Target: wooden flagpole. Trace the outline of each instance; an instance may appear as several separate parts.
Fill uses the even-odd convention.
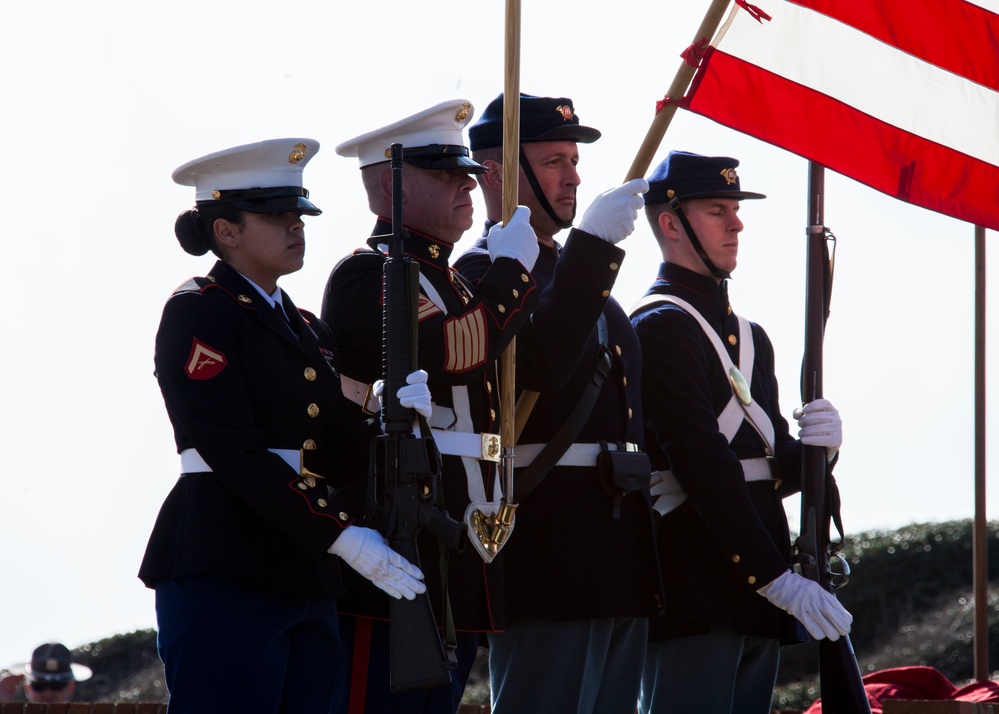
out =
[[[520,65],[520,0],[506,0],[503,144],[503,169],[502,220],[504,225],[508,224],[518,205],[519,179],[520,91],[519,87]],[[514,337],[501,355],[499,385],[501,412],[501,472],[503,492],[503,502],[497,515],[497,523],[493,530],[492,542],[497,550],[503,545],[512,528],[516,506],[514,491],[515,404],[516,398],[515,379],[516,341]]]
[[[625,181],[644,176],[654,157],[677,107],[676,102],[670,102],[658,111],[631,167]],[[503,210],[504,222],[511,216],[517,199],[516,182],[519,172],[519,144],[512,144],[508,130],[509,115],[504,116],[504,177]],[[710,41],[728,8],[729,0],[713,0],[698,29],[692,45],[705,44]],[[521,433],[534,407],[539,395],[535,392],[524,390],[516,407],[515,418],[509,441],[505,430],[501,432],[502,443],[515,444]],[[697,68],[684,61],[669,88],[667,96],[678,100],[683,96]],[[509,24],[510,11],[508,2],[508,19],[507,34],[509,58],[510,29]],[[518,147],[511,156],[506,147],[511,145]],[[514,191],[508,203],[508,188],[512,184]],[[508,58],[507,82],[510,83],[510,71]],[[504,364],[508,354],[504,353],[501,368]],[[509,98],[511,94],[506,90],[505,97]],[[512,141],[518,141],[520,136],[515,136]],[[519,129],[519,112],[516,126]],[[519,4],[517,13],[519,29]],[[517,45],[519,57],[519,36]],[[514,347],[512,342],[508,352]],[[504,110],[508,110],[508,101]]]
[[[503,146],[502,222],[507,225],[516,210],[519,192],[519,150],[520,116],[519,85],[520,63],[520,0],[506,0],[506,11]],[[516,342],[515,337],[502,354],[500,364],[501,440],[505,469],[508,446],[511,472],[512,466],[514,439],[514,423]]]
[[[684,59],[665,96],[670,100],[656,114],[645,138],[624,181],[644,176],[652,162],[678,106],[678,102],[682,99],[696,71],[696,66],[692,66]],[[712,0],[690,46],[706,45],[715,34],[729,5],[729,0]]]

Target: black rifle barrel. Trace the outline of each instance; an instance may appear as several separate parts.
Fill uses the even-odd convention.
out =
[[[802,401],[806,403],[822,397],[823,355],[823,341],[831,291],[829,251],[823,213],[824,191],[824,167],[811,161],[809,167],[807,245],[807,265],[805,339],[801,391]],[[832,477],[823,446],[802,446],[803,460],[802,483],[801,533],[797,543],[797,555],[804,575],[814,580],[832,593],[833,589],[829,564],[829,539],[831,514],[829,508],[829,481]],[[871,710],[850,638],[845,636],[833,641],[825,638],[819,642],[819,668],[822,709],[825,714],[870,714]]]
[[[396,394],[417,364],[417,311],[418,265],[405,257],[402,212],[402,179],[403,149],[400,144],[392,144],[393,202],[392,219],[393,229],[383,275],[383,370],[384,386],[382,414],[386,434],[380,438],[382,448],[373,460],[384,470],[384,502],[381,507],[380,529],[393,549],[415,565],[420,566],[416,537],[422,527],[438,520],[439,513],[435,507],[437,482],[440,477],[440,458],[428,434],[417,440],[412,433],[414,410],[402,406]],[[390,688],[394,693],[449,684],[454,663],[445,651],[427,592],[411,600],[390,598]]]

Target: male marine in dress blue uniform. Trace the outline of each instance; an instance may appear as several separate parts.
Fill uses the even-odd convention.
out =
[[[581,125],[570,99],[521,95],[521,177],[519,202],[532,206],[531,219],[542,247],[533,272],[540,291],[540,305],[517,333],[516,388],[542,392],[516,448],[516,481],[572,415],[595,375],[595,365],[605,346],[611,364],[590,412],[583,414],[581,428],[534,491],[518,505],[515,531],[497,560],[505,570],[507,629],[489,636],[493,710],[497,714],[535,711],[550,714],[633,714],[647,638],[647,618],[660,610],[661,602],[651,506],[647,490],[610,494],[602,485],[596,465],[602,442],[611,450],[631,450],[649,472],[646,459],[636,451],[642,439],[639,344],[627,316],[610,292],[625,254],[616,244],[632,232],[646,182],[642,178],[598,196],[562,247],[551,234],[572,224],[575,208],[577,142],[589,143],[601,136],[597,130]],[[502,186],[492,178],[502,176],[503,95],[499,95],[469,132],[473,156],[489,168],[480,178],[492,222],[498,219]],[[484,276],[493,237],[484,237],[458,260],[455,267],[473,282]]]
[[[850,616],[830,593],[791,570],[790,536],[782,499],[800,489],[801,443],[826,446],[832,459],[842,439],[838,413],[825,399],[808,404],[798,426],[822,425],[818,436],[803,428],[801,441],[794,440],[779,410],[773,346],[762,328],[738,317],[729,306],[726,280],[735,266],[741,222],[737,214],[740,200],[764,198],[741,190],[735,159],[672,152],[649,178],[650,189],[645,198],[647,216],[665,257],[656,281],[632,314],[644,356],[643,395],[647,449],[662,481],[652,488],[660,518],[658,541],[666,596],[664,616],[652,620],[640,705],[641,713],[738,712],[766,714],[770,709],[780,643],[806,639],[798,617],[813,636],[835,638],[849,630]]]
[[[495,257],[483,280],[473,289],[448,265],[454,243],[471,224],[470,174],[483,169],[469,158],[461,131],[474,112],[468,101],[446,102],[337,146],[338,154],[358,157],[371,208],[378,218],[368,245],[342,260],[330,273],[322,313],[332,328],[338,348],[335,361],[347,394],[364,410],[370,384],[380,377],[382,342],[382,276],[387,240],[376,237],[391,234],[391,185],[387,151],[394,142],[403,145],[404,252],[420,266],[418,358],[435,398],[431,432],[443,457],[442,482],[444,506],[452,517],[461,519],[471,501],[489,500],[499,490],[496,463],[499,405],[494,362],[536,304],[536,286],[529,272],[537,255],[535,237],[525,220],[522,239],[511,238],[507,247],[526,246]],[[347,595],[341,603],[341,621],[348,647],[353,647],[352,669],[340,685],[341,704],[351,712],[420,713],[453,713],[457,708],[483,633],[500,627],[502,592],[496,569],[486,565],[472,546],[450,554],[446,571],[457,641],[458,669],[452,673],[452,685],[411,692],[389,692],[387,599],[359,579],[346,577]],[[438,626],[444,625],[444,593],[438,566],[441,560],[440,545],[431,533],[421,530],[417,542]]]

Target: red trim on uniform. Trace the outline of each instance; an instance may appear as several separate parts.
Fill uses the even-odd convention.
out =
[[[491,306],[484,305],[486,308],[486,312],[497,326],[501,329],[505,329],[510,320],[521,311],[529,295],[535,291],[537,285],[532,280],[521,292],[519,302],[516,307],[507,309],[505,313],[499,313],[490,308]]]
[[[419,295],[417,312],[418,316],[418,323],[434,315],[441,314],[442,310],[425,295],[421,292]]]
[[[350,694],[347,714],[364,714],[366,699],[366,690],[372,635],[373,619],[358,617],[356,621],[352,663]]]
[[[304,490],[299,488],[298,484],[303,482],[300,477],[296,476],[288,484],[290,489],[304,500],[310,513],[333,521],[343,530],[354,523],[356,519],[351,519],[344,521],[330,513],[320,510],[315,509],[308,495],[309,487]],[[317,482],[316,489],[322,486],[322,482]]]
[[[256,311],[257,309],[256,305],[252,303],[248,303],[240,300],[238,296],[216,282],[213,281],[201,287],[199,294],[205,294],[208,290],[215,289],[219,290],[238,304],[241,308],[252,311]]]

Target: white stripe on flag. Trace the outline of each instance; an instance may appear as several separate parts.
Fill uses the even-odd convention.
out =
[[[971,4],[972,4],[994,13],[999,14],[999,0],[965,0]]]
[[[781,0],[760,5],[772,18],[771,22],[758,23],[749,13],[736,7],[730,24],[721,30],[712,43],[722,51],[792,81],[815,90],[899,128],[994,165],[999,165],[999,132],[996,127],[999,110],[999,93],[941,69],[824,15]]]

